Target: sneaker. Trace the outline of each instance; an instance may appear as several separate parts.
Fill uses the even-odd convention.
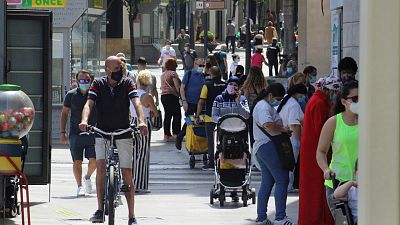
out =
[[[177,139],[177,135],[175,134],[169,138],[171,142],[175,142]]]
[[[90,219],[89,221],[91,221],[93,223],[104,223],[103,216],[103,211],[99,210],[97,210]]]
[[[93,190],[92,189],[91,179],[90,178],[88,179],[85,178],[84,181],[85,189],[85,193],[88,194],[92,193]]]
[[[175,142],[175,147],[179,150],[183,149],[182,148],[182,139],[181,141],[178,137]]]
[[[85,192],[83,187],[81,186],[80,185],[77,189],[76,193],[76,197],[83,196],[85,196]]]
[[[272,221],[267,218],[266,219],[261,221],[262,220],[257,219],[255,225],[273,225]]]
[[[275,225],[294,225],[296,224],[292,222],[289,217],[286,216],[284,219],[277,221],[279,220],[276,220],[272,223]]]
[[[298,189],[292,188],[288,188],[287,193],[298,193],[299,192]]]
[[[204,166],[203,165],[202,170],[211,170],[209,171],[214,170],[214,165],[208,164]]]
[[[138,224],[135,218],[130,218],[128,222],[128,225],[138,225]]]

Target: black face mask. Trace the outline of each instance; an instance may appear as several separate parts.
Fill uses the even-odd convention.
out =
[[[122,69],[120,69],[120,70],[116,72],[112,72],[111,75],[111,79],[118,82],[122,79],[123,75]]]

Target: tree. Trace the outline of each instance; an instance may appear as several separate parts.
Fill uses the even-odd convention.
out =
[[[135,59],[135,48],[134,29],[134,22],[137,17],[139,13],[139,4],[144,0],[123,0],[123,2],[126,8],[127,8],[129,21],[130,39],[130,50],[131,50],[130,54],[130,58],[131,64]]]
[[[294,15],[295,15],[294,11],[295,9],[294,4],[294,0],[283,0],[284,23],[284,54],[291,56],[294,52],[295,54],[295,42],[293,37],[294,35]]]

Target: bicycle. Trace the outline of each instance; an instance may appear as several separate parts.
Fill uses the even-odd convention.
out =
[[[112,132],[106,132],[94,126],[88,126],[87,131],[80,134],[96,134],[102,137],[104,141],[106,152],[106,164],[105,183],[103,197],[103,221],[105,221],[106,214],[108,214],[108,225],[114,225],[115,217],[115,208],[121,204],[121,196],[120,192],[129,192],[131,188],[127,185],[122,185],[119,157],[118,156],[118,151],[115,144],[115,137],[124,134],[128,132],[132,132],[136,135],[141,135],[139,130],[136,126],[132,125],[129,128]],[[110,140],[110,143],[107,149],[107,141]]]

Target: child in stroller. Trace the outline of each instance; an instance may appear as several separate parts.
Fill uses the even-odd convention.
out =
[[[215,154],[216,163],[214,188],[211,189],[210,196],[210,204],[213,204],[214,198],[219,198],[220,206],[224,206],[225,198],[225,194],[229,192],[234,202],[238,197],[238,192],[240,193],[243,201],[243,206],[247,206],[247,200],[251,198],[254,205],[256,196],[255,189],[250,189],[251,166],[251,154],[249,150],[248,135],[248,127],[245,118],[237,114],[229,114],[222,117],[217,124],[217,150]]]
[[[355,165],[355,169],[356,181],[349,181],[345,183],[337,186],[334,183],[335,189],[333,196],[336,201],[335,204],[335,211],[334,216],[336,224],[347,224],[338,220],[344,220],[349,225],[356,225],[358,220],[358,210],[357,206],[358,200],[358,183],[357,179],[358,173],[358,159]],[[340,214],[336,217],[336,212],[337,208],[343,215]],[[337,218],[340,217],[342,218]]]

